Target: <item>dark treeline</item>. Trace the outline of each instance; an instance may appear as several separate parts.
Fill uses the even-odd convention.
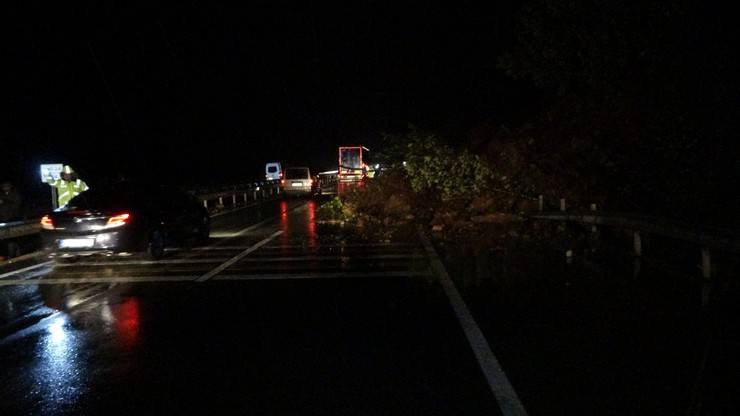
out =
[[[607,209],[651,213],[704,223],[728,223],[740,207],[734,189],[740,178],[740,156],[736,150],[738,110],[737,54],[732,19],[720,10],[700,2],[672,1],[533,0],[521,10],[516,29],[516,44],[499,59],[499,67],[515,79],[527,81],[539,88],[547,98],[544,111],[530,115],[528,122],[513,126],[491,121],[481,123],[472,130],[472,146],[486,154],[498,172],[532,185],[551,199],[566,197],[578,204],[598,202]]]

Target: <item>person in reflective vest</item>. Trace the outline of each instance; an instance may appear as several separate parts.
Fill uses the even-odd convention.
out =
[[[85,182],[79,179],[76,173],[69,165],[65,165],[60,175],[60,179],[54,179],[50,178],[48,181],[49,185],[56,188],[58,193],[58,203],[59,207],[66,205],[72,198],[89,189],[89,188]]]

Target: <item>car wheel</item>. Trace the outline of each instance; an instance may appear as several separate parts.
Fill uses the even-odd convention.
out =
[[[165,251],[165,241],[163,233],[158,230],[156,230],[151,233],[149,240],[147,252],[152,259],[158,260],[164,257]]]

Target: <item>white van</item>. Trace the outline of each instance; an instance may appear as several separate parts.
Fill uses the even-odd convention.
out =
[[[286,195],[313,195],[313,180],[311,176],[309,168],[305,167],[288,167],[285,172],[285,177],[283,185],[284,191]]]
[[[265,176],[266,180],[278,180],[282,179],[283,175],[282,168],[280,162],[271,162],[266,164],[265,171]]]

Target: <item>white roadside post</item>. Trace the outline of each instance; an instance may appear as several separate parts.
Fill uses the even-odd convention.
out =
[[[55,163],[53,164],[40,164],[40,170],[41,182],[49,184],[49,179],[54,180],[60,179],[60,176],[63,169],[63,164]],[[51,190],[51,196],[52,208],[54,209],[58,208],[58,199],[57,188],[53,186],[50,186]]]
[[[702,291],[702,306],[706,306],[708,304],[711,290],[712,265],[711,258],[711,251],[707,248],[702,248],[701,252],[702,262],[701,267],[703,280]]]

